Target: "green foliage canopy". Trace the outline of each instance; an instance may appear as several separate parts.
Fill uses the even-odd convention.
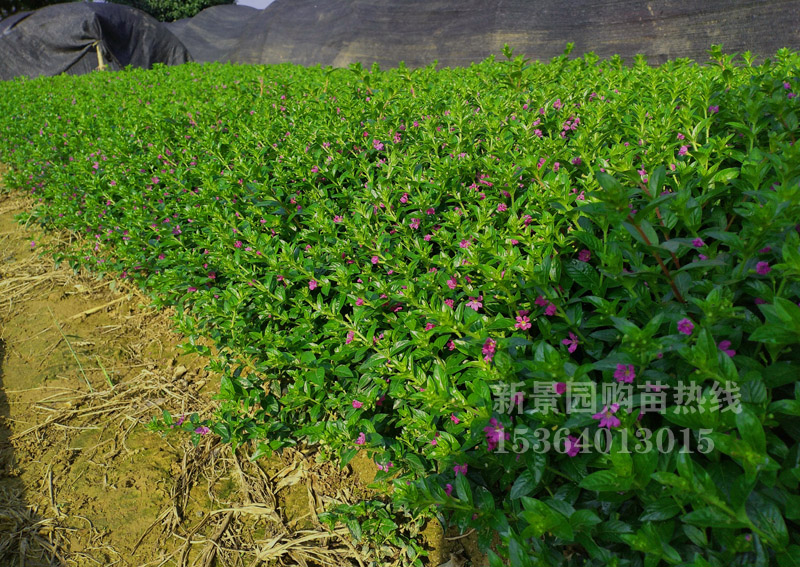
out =
[[[234,4],[235,0],[117,0],[116,3],[121,4],[128,5],[146,12],[150,14],[160,21],[171,22],[182,18],[191,17],[195,15],[203,9],[214,6],[228,4]]]

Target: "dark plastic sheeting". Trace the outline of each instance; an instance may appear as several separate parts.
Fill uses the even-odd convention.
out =
[[[575,42],[574,55],[592,51],[603,58],[618,54],[629,61],[638,53],[646,55],[650,63],[657,64],[669,59],[685,57],[707,62],[710,45],[722,43],[726,52],[750,51],[770,57],[781,47],[800,48],[800,2],[796,0],[469,0],[278,0],[256,15],[243,30],[238,46],[227,54],[230,61],[245,63],[291,63],[345,66],[358,60],[366,65],[376,62],[389,68],[403,61],[410,67],[426,66],[436,59],[441,66],[461,66],[480,61],[493,54],[501,57],[502,44],[507,43],[519,54],[544,61],[562,53],[567,42]]]
[[[49,6],[33,12],[16,14],[0,21],[0,81],[20,76],[34,77],[43,75],[50,76],[62,73],[79,74],[90,72],[98,67],[96,44],[100,44],[106,65],[114,71],[129,65],[150,69],[155,62],[171,65],[184,63],[191,60],[190,54],[180,41],[155,19],[141,11],[122,5],[93,3],[69,3]]]
[[[164,24],[188,49],[193,59],[198,62],[229,61],[231,51],[236,48],[242,38],[242,33],[245,28],[261,11],[248,6],[228,5],[220,5],[205,9],[192,18],[187,18]]]

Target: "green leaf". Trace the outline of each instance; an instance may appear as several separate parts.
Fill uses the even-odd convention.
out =
[[[643,521],[661,521],[669,519],[681,513],[680,506],[671,498],[661,498],[645,506],[644,511],[638,520]]]
[[[596,269],[589,263],[574,259],[564,262],[564,271],[579,285],[593,292],[597,292],[600,286],[600,278]]]
[[[535,478],[532,472],[526,469],[516,480],[512,486],[509,496],[512,500],[526,496],[531,493],[538,484],[539,480]]]
[[[614,472],[609,470],[601,470],[586,476],[579,484],[580,487],[588,490],[599,491],[612,491],[616,492],[629,490],[632,484],[632,478],[628,477],[621,477]]]
[[[782,551],[789,543],[789,536],[785,522],[779,508],[775,502],[770,499],[763,496],[758,492],[753,492],[748,499],[746,506],[747,515],[750,519],[759,529],[763,531],[768,541],[769,546],[774,548],[778,551]]]
[[[800,567],[800,546],[794,544],[787,547],[785,552],[781,553],[776,556],[777,563],[779,567]]]
[[[743,440],[750,445],[753,450],[763,455],[766,453],[766,438],[762,424],[747,406],[742,406],[741,411],[737,414],[735,419],[737,428]]]
[[[711,507],[705,507],[687,514],[681,518],[684,523],[700,527],[725,528],[747,528],[749,525],[729,516],[721,510]]]

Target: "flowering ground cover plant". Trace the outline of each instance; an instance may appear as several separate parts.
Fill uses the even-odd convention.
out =
[[[0,84],[0,160],[15,167],[8,181],[39,199],[30,219],[74,234],[72,249],[58,252],[64,261],[139,283],[159,304],[176,306],[190,347],[205,352],[197,337],[213,338],[223,404],[218,416],[164,416],[157,425],[253,446],[253,459],[304,439],[346,463],[361,449],[369,453],[398,510],[429,511],[463,530],[477,529],[494,566],[800,565],[800,237],[800,150],[798,146],[798,54],[786,50],[756,66],[748,53],[739,61],[714,48],[707,66],[680,59],[653,69],[640,57],[630,66],[588,55],[532,64],[511,54],[463,69],[361,69],[198,65]],[[336,512],[357,536],[387,537],[396,526],[390,515],[365,506]],[[418,547],[408,546],[409,562],[420,564]]]

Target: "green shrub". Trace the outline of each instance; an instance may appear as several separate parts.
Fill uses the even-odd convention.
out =
[[[190,18],[206,8],[219,5],[234,4],[236,0],[112,0],[117,4],[121,4],[128,5],[148,13],[160,21],[167,22],[171,22],[183,18]]]
[[[740,64],[713,48],[710,66],[680,59],[652,69],[640,58],[630,67],[593,56],[531,64],[512,55],[465,69],[378,71],[200,65],[0,84],[0,160],[16,167],[10,181],[41,199],[32,217],[47,227],[74,231],[76,246],[62,259],[139,282],[159,305],[176,305],[190,348],[209,354],[195,339],[208,335],[216,344],[222,408],[217,416],[164,417],[156,426],[219,435],[225,442],[254,444],[254,459],[302,438],[347,463],[361,448],[373,455],[380,480],[394,482],[393,499],[412,513],[431,510],[462,530],[476,528],[484,545],[498,532],[503,553],[513,566],[598,565],[796,565],[800,550],[800,391],[797,342],[800,335],[800,157],[797,144],[798,54],[783,50],[762,65]],[[342,512],[354,533],[358,509]],[[580,392],[598,391],[579,408]],[[522,411],[507,411],[511,401],[521,401]],[[504,562],[490,551],[493,566]]]

